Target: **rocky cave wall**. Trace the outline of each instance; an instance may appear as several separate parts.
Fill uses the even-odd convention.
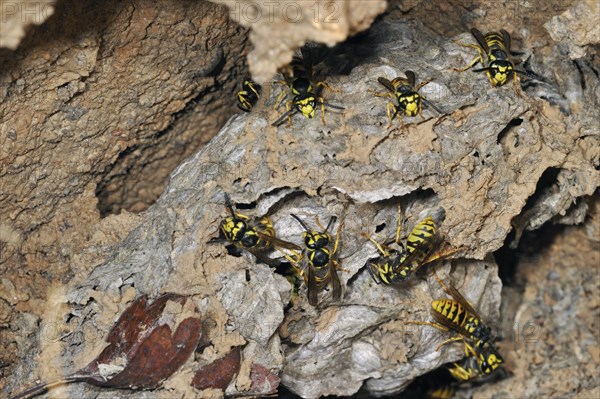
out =
[[[1,149],[2,153],[0,342],[1,387],[14,394],[30,382],[61,377],[88,363],[106,345],[103,339],[117,317],[137,295],[173,292],[192,296],[205,319],[204,346],[160,389],[150,392],[155,398],[197,394],[189,384],[192,371],[242,347],[241,366],[226,394],[234,395],[256,389],[250,374],[257,364],[302,398],[326,395],[382,395],[400,392],[416,377],[462,356],[460,345],[435,352],[441,335],[406,326],[405,320],[426,320],[430,301],[443,294],[434,279],[423,276],[399,288],[374,285],[363,265],[378,252],[360,233],[393,236],[397,205],[405,210],[404,235],[424,214],[446,210],[442,230],[448,243],[461,251],[435,269],[464,292],[488,320],[501,320],[505,339],[498,344],[514,377],[469,393],[486,398],[499,391],[515,397],[572,396],[597,392],[598,318],[597,194],[600,151],[597,122],[599,106],[597,3],[583,1],[561,2],[405,1],[388,3],[386,13],[371,24],[386,5],[382,2],[318,2],[300,5],[304,18],[293,24],[275,9],[271,19],[265,6],[255,23],[251,2],[220,2],[231,8],[200,1],[101,3],[58,1],[48,19],[29,29],[16,50],[2,50]],[[339,256],[344,294],[341,305],[325,294],[316,310],[303,298],[289,309],[290,289],[286,279],[248,257],[233,258],[218,246],[206,245],[224,215],[223,191],[254,215],[270,214],[280,235],[298,243],[301,229],[288,214],[299,214],[312,224],[314,215],[344,219]],[[372,25],[336,52],[350,59],[351,71],[327,75],[327,82],[342,92],[327,92],[327,100],[347,108],[342,112],[327,112],[327,125],[295,115],[292,126],[270,127],[282,111],[273,109],[277,90],[269,87],[251,114],[235,115],[235,92],[246,73],[245,58],[250,30],[249,68],[258,81],[268,81],[306,39],[333,44]],[[473,41],[467,32],[472,25],[484,30],[505,28],[513,34],[513,45],[545,81],[539,84],[522,82],[522,98],[509,85],[494,89],[481,74],[452,72],[472,59],[473,52],[455,43]],[[376,77],[394,78],[408,69],[415,71],[419,81],[433,79],[421,92],[445,112],[439,116],[429,108],[404,129],[387,129],[386,99],[374,97],[369,90],[381,90]],[[504,262],[491,254],[553,223],[586,226],[564,229],[534,262],[516,266],[515,283],[501,291]],[[57,396],[111,397],[114,391],[77,384],[54,390]],[[518,341],[509,336],[512,327],[536,323],[539,340]],[[568,374],[571,383],[565,390],[551,384],[535,390],[539,381]],[[335,12],[336,21],[314,20],[314,9]],[[150,393],[117,391],[119,396],[142,397]],[[575,361],[568,345],[578,343]],[[220,391],[208,390],[202,396],[221,396]]]

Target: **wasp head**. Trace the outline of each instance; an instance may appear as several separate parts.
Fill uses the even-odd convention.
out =
[[[500,86],[505,84],[508,80],[514,70],[514,66],[511,61],[505,60],[493,60],[489,65],[489,74],[491,79],[494,86]]]
[[[220,225],[220,228],[226,238],[231,241],[241,241],[246,234],[248,227],[245,221],[237,219],[233,217],[227,217],[223,219]]]
[[[311,231],[303,234],[306,247],[312,250],[323,248],[329,244],[330,240],[330,236],[328,233],[324,233],[320,232]]]
[[[411,90],[405,93],[397,93],[397,96],[399,104],[404,111],[407,116],[415,116],[419,114],[421,109],[421,97],[418,93]]]
[[[490,345],[486,350],[479,353],[479,367],[481,371],[485,374],[489,374],[498,368],[504,361],[501,355]]]
[[[306,117],[310,119],[314,118],[316,106],[316,99],[314,95],[308,93],[306,94],[301,94],[296,96],[293,101],[296,109]]]

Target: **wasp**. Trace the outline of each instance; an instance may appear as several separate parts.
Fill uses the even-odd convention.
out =
[[[497,369],[503,362],[503,358],[491,343],[486,343],[482,348],[476,349],[465,341],[465,357],[462,361],[453,363],[448,369],[449,373],[459,382],[466,382],[484,378]]]
[[[443,240],[439,233],[435,222],[431,216],[426,217],[416,224],[407,239],[406,247],[401,241],[400,237],[402,226],[402,212],[399,206],[397,227],[394,242],[380,244],[368,234],[362,234],[373,242],[381,254],[379,258],[367,262],[367,269],[376,283],[392,284],[406,280],[415,272],[423,266],[436,260],[450,255],[456,251],[454,249],[439,251]],[[398,249],[389,246],[393,243],[397,244]]]
[[[237,95],[238,101],[238,107],[242,110],[246,112],[250,112],[257,102],[259,98],[262,93],[262,86],[256,83],[249,78],[246,78],[242,85],[242,90],[238,91]]]
[[[280,248],[298,251],[302,249],[298,245],[276,238],[275,232],[272,222],[268,216],[264,216],[260,218],[250,217],[239,212],[235,212],[229,196],[225,193],[225,203],[230,216],[226,217],[220,222],[219,231],[219,237],[206,242],[209,244],[224,243],[229,243],[226,248],[229,254],[237,257],[241,256],[242,249],[248,251],[260,261],[273,267],[280,267],[281,263],[265,255],[273,248]]]
[[[317,219],[317,224],[322,231],[311,230],[307,226],[298,216],[291,214],[294,219],[297,220],[304,229],[303,237],[305,248],[301,254],[296,254],[294,258],[287,257],[294,264],[299,275],[303,276],[308,288],[308,301],[310,305],[317,306],[318,302],[318,293],[331,283],[334,301],[338,301],[341,297],[342,293],[342,289],[337,270],[340,266],[334,257],[338,249],[339,239],[339,234],[343,226],[343,222],[338,225],[338,228],[334,240],[328,231],[333,225],[337,219],[334,215],[331,217],[325,229]],[[300,266],[301,261],[306,257],[308,265],[307,269]]]
[[[455,341],[462,340],[466,346],[467,357],[476,357],[480,371],[485,374],[489,374],[504,362],[502,356],[496,351],[491,342],[492,337],[490,328],[482,320],[478,313],[454,286],[444,284],[434,271],[433,274],[446,293],[452,297],[452,299],[443,298],[432,301],[430,312],[436,322],[408,322],[408,324],[429,325],[444,331],[453,331],[459,334],[442,342],[436,350],[440,349],[443,345]],[[475,346],[471,347],[465,339],[475,342]],[[464,368],[466,374],[474,367]],[[457,369],[456,373],[460,376],[461,370]]]
[[[311,120],[314,116],[318,105],[320,105],[322,122],[325,126],[325,108],[344,110],[342,106],[327,103],[322,96],[322,93],[325,88],[332,91],[336,91],[323,81],[317,81],[313,69],[313,59],[310,47],[306,46],[301,48],[301,56],[294,56],[292,60],[292,76],[283,72],[284,80],[275,83],[288,86],[294,97],[290,100],[286,102],[286,112],[271,125],[278,126],[282,124],[287,117],[289,126],[291,123],[291,118],[293,114],[300,113]],[[280,106],[284,92],[282,92],[276,102],[276,107]]]
[[[476,349],[465,341],[465,356],[461,361],[452,363],[451,367],[446,365],[446,369],[454,381],[435,389],[428,391],[428,398],[433,399],[451,399],[460,385],[469,382],[473,382],[482,383],[488,381],[491,373],[497,369],[503,362],[501,357],[493,346],[489,344],[480,349]]]
[[[383,77],[378,77],[378,82],[384,86],[389,91],[381,93],[371,91],[372,94],[379,97],[389,97],[398,101],[398,106],[392,102],[388,102],[386,109],[387,116],[390,122],[390,128],[394,118],[398,116],[403,126],[401,114],[412,117],[419,115],[422,117],[422,106],[424,104],[432,108],[438,113],[443,114],[443,112],[436,107],[430,102],[423,95],[418,92],[421,88],[430,82],[430,80],[424,81],[416,85],[416,77],[414,72],[407,70],[405,73],[406,77],[397,77],[391,81]]]
[[[478,69],[473,69],[473,72],[484,72],[493,86],[503,86],[512,76],[516,93],[519,94],[517,73],[536,80],[538,76],[530,72],[517,69],[511,57],[511,38],[509,34],[506,30],[502,29],[498,32],[490,32],[484,35],[477,28],[472,28],[471,32],[478,44],[469,44],[457,43],[461,46],[475,48],[479,54],[469,65],[463,68],[454,68],[455,71],[463,72],[473,67],[478,63],[481,63],[483,67]]]

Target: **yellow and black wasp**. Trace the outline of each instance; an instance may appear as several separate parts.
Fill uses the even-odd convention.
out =
[[[456,68],[453,70],[461,72],[474,67],[477,63],[481,63],[483,67],[478,69],[473,69],[473,72],[485,72],[490,82],[494,86],[503,86],[512,76],[514,83],[516,94],[519,94],[517,74],[523,75],[533,79],[538,79],[538,76],[530,72],[517,69],[511,57],[511,39],[509,33],[503,29],[498,32],[490,32],[484,35],[477,28],[472,28],[471,32],[479,45],[458,43],[460,46],[475,48],[479,54],[469,65],[463,68]]]
[[[423,95],[418,92],[421,88],[430,82],[429,80],[422,82],[415,86],[416,82],[416,78],[414,72],[407,70],[405,73],[406,77],[397,77],[391,81],[383,77],[378,77],[378,82],[384,86],[388,91],[382,93],[371,91],[372,94],[379,97],[389,97],[398,101],[398,106],[392,102],[388,102],[386,109],[387,116],[390,122],[390,128],[394,119],[397,115],[403,125],[401,114],[412,117],[419,115],[422,117],[422,110],[423,104],[430,107],[440,114],[444,113],[436,107],[430,102]]]
[[[456,391],[462,384],[469,383],[481,384],[489,381],[494,371],[504,362],[492,344],[486,344],[482,349],[475,349],[470,344],[465,341],[465,358],[458,362],[454,362],[451,366],[447,366],[446,368],[454,382],[442,386],[434,390],[428,391],[428,397],[432,399],[441,399],[453,397]],[[505,377],[506,372],[501,376]]]
[[[242,85],[242,90],[238,91],[237,95],[238,99],[238,107],[242,110],[246,112],[250,112],[257,103],[259,98],[262,93],[262,87],[258,84],[253,81],[249,78],[246,78]]]
[[[373,242],[381,254],[379,258],[367,262],[367,267],[373,279],[377,283],[391,284],[403,281],[407,279],[422,266],[449,255],[455,252],[455,250],[438,251],[443,240],[432,217],[428,216],[417,223],[407,238],[406,246],[401,242],[400,237],[402,226],[402,212],[399,206],[397,227],[394,242],[380,244],[368,234],[362,234]],[[389,247],[393,243],[397,244],[398,249]]]
[[[465,357],[459,362],[455,362],[452,366],[448,368],[449,373],[460,383],[481,379],[489,375],[499,367],[503,363],[503,359],[496,349],[491,343],[486,343],[478,350],[465,341]]]
[[[229,195],[225,194],[225,203],[230,216],[226,217],[220,222],[219,231],[219,237],[211,240],[207,242],[208,244],[229,243],[226,247],[230,255],[240,257],[243,249],[253,254],[260,261],[273,267],[280,267],[281,263],[267,256],[267,253],[274,248],[280,248],[297,251],[302,250],[298,245],[276,238],[275,232],[272,222],[268,216],[264,216],[260,218],[252,217],[234,211]]]
[[[274,126],[279,126],[288,118],[288,125],[291,125],[291,118],[293,114],[300,113],[311,120],[314,117],[317,105],[320,105],[323,125],[325,125],[325,108],[329,108],[343,110],[344,107],[326,102],[322,95],[324,88],[334,91],[329,85],[322,81],[317,81],[313,71],[313,60],[311,48],[305,45],[301,49],[301,56],[294,56],[292,60],[292,76],[283,72],[284,80],[275,83],[288,86],[293,95],[293,99],[286,101],[286,112],[271,125]],[[282,92],[276,102],[276,107],[280,106],[284,92]]]
[[[337,301],[341,298],[342,292],[342,287],[337,272],[339,264],[334,258],[338,248],[339,240],[339,234],[343,226],[343,222],[339,224],[334,240],[328,232],[337,219],[334,215],[331,217],[325,229],[317,219],[317,224],[322,231],[317,231],[309,229],[305,223],[297,216],[293,214],[291,216],[299,222],[304,229],[303,238],[306,247],[301,254],[295,254],[295,258],[287,257],[294,265],[299,275],[303,276],[308,288],[308,301],[310,305],[317,306],[318,302],[318,293],[331,283],[333,300]],[[300,264],[303,258],[307,258],[307,267],[302,267]]]
[[[504,362],[502,356],[496,351],[491,342],[492,337],[490,328],[484,323],[479,315],[465,298],[453,286],[444,284],[434,271],[433,274],[446,293],[452,297],[452,299],[443,298],[432,301],[430,312],[436,322],[408,322],[408,324],[429,325],[444,331],[453,331],[459,334],[442,342],[436,350],[448,343],[460,340],[466,345],[467,358],[475,357],[478,363],[479,370],[484,374],[489,374]],[[455,374],[459,375],[465,370],[465,376],[469,375],[473,367],[463,367],[463,371],[458,368]],[[467,339],[475,343],[474,347],[469,346]]]
[[[469,382],[473,382],[482,383],[488,380],[492,372],[496,370],[502,363],[502,359],[494,347],[490,344],[481,349],[477,350],[465,341],[465,356],[461,361],[452,363],[452,365],[445,367],[454,381],[450,383],[429,391],[427,397],[431,399],[449,399],[453,397],[460,385]]]

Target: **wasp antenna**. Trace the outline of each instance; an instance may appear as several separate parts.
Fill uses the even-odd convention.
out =
[[[405,70],[405,75],[410,85],[410,86],[414,87],[415,86],[416,78],[415,74],[413,71],[407,70],[406,72]]]
[[[290,214],[291,216],[299,222],[306,231],[306,232],[310,232],[310,230],[306,225],[298,216],[294,214]]]
[[[233,217],[235,217],[235,214],[231,200],[228,194],[226,193],[224,193],[225,203],[227,208],[230,212]]]
[[[325,232],[329,231],[329,229],[337,219],[338,218],[335,215],[331,216],[331,217],[325,230]]]
[[[444,112],[442,111],[432,103],[430,101],[423,99],[422,98],[423,103],[430,107],[440,114],[444,115]]]
[[[540,76],[536,74],[531,72],[514,69],[514,72],[528,77],[528,78],[542,81],[541,77]]]
[[[399,111],[399,107],[394,107],[395,109],[395,111],[391,118],[390,123],[390,127],[392,126],[392,122],[394,118],[398,115]]]
[[[206,242],[206,244],[222,244],[231,242],[227,239],[221,238],[214,238]]]
[[[298,112],[295,108],[286,112],[270,126],[276,127],[282,124],[285,119],[289,116]]]
[[[479,72],[492,71],[492,69],[488,67],[484,68],[476,69],[472,69],[472,72]]]
[[[341,110],[345,110],[345,108],[341,106],[335,105],[325,102],[321,103],[326,107],[329,108]]]

